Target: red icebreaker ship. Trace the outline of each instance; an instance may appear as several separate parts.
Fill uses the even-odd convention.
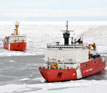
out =
[[[82,37],[81,37],[77,40],[73,38],[75,37],[71,37],[71,44],[69,44],[70,32],[70,30],[68,30],[68,20],[67,22],[66,29],[63,34],[64,41],[64,45],[60,45],[57,41],[55,45],[50,44],[50,46],[48,43],[45,58],[45,62],[43,67],[42,65],[39,69],[39,70],[41,74],[44,78],[45,80],[50,82],[61,81],[71,80],[83,78],[94,74],[100,72],[104,70],[106,66],[106,62],[104,58],[96,51],[96,45],[95,43],[86,45],[83,42]]]
[[[16,27],[15,32],[10,35],[11,36],[6,36],[4,39],[3,43],[4,47],[4,49],[6,49],[14,51],[25,51],[26,49],[26,36],[24,35],[19,35],[18,32],[19,23],[16,23],[15,26]]]

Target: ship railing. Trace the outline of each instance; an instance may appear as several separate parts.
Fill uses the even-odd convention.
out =
[[[54,62],[47,62],[41,67],[39,68],[42,69],[70,69],[75,68],[76,69],[77,68],[77,64],[75,63],[70,62],[72,63],[69,62],[58,62],[60,63]],[[54,67],[54,65],[52,68],[51,64],[57,64],[58,67]]]
[[[86,46],[78,44],[79,45],[59,45],[47,44],[47,48],[88,48]]]
[[[9,37],[26,37],[26,34],[15,35],[13,32]]]
[[[73,69],[77,69],[77,66],[71,66],[73,65],[69,66],[64,66],[66,65],[62,66],[58,66],[58,68],[55,67],[55,68],[54,67],[52,68],[49,66],[43,66],[39,67],[39,69]]]

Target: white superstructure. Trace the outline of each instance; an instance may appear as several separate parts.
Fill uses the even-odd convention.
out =
[[[48,45],[46,52],[46,56],[45,57],[47,62],[50,58],[50,62],[53,58],[55,60],[59,59],[57,60],[64,60],[64,63],[76,63],[81,62],[88,61],[89,57],[88,59],[88,52],[89,50],[85,47],[82,45],[76,45],[78,46],[71,45],[67,46],[61,45],[49,45],[51,46]]]
[[[10,35],[9,37],[9,41],[10,43],[14,43],[17,42],[15,43],[19,42],[17,43],[22,42],[26,42],[26,35]]]

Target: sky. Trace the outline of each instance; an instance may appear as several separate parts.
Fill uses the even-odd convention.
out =
[[[63,21],[67,20],[76,21],[107,21],[107,0],[0,0],[0,21],[13,21],[17,20],[22,21]]]

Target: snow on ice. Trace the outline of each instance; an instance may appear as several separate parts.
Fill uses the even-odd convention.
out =
[[[97,80],[76,80],[74,81],[59,82],[51,83],[47,83],[43,82],[40,84],[33,84],[29,85],[25,84],[21,85],[10,84],[3,86],[0,87],[0,93],[107,93],[106,87],[107,85],[107,81],[103,80],[95,81]],[[42,78],[41,80],[43,81]]]

